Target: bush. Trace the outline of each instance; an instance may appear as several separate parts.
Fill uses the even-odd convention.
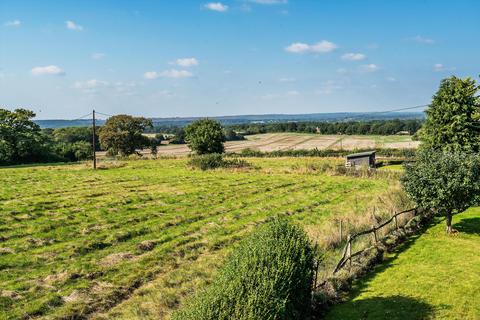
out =
[[[214,153],[212,154],[196,155],[192,157],[188,163],[189,166],[203,170],[213,169],[218,168],[239,168],[248,167],[251,165],[244,160],[235,158],[230,160],[225,159],[222,154]]]
[[[237,249],[232,253],[214,281],[207,289],[194,298],[182,309],[173,314],[173,320],[181,320],[235,319],[239,320],[266,319],[305,319],[310,315],[311,305],[311,294],[314,270],[314,252],[303,230],[290,224],[284,220],[275,219],[261,228],[243,241]]]

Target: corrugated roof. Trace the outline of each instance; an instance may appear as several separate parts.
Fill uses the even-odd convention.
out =
[[[356,153],[347,155],[347,158],[352,158],[363,157],[370,156],[376,153],[376,151],[368,151],[366,152]]]

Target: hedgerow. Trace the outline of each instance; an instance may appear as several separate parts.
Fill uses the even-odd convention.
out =
[[[173,320],[209,320],[234,319],[238,320],[269,319],[304,319],[309,317],[311,309],[311,298],[314,264],[314,252],[303,230],[280,219],[274,219],[249,236],[230,256],[212,284],[205,290],[188,302],[186,306],[173,314]]]

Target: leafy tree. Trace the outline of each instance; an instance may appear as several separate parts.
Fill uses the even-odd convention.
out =
[[[158,147],[164,139],[164,138],[163,134],[156,134],[155,136],[150,138],[149,140],[150,142],[150,147],[151,153],[155,158],[156,156],[158,151]]]
[[[46,136],[42,134],[40,127],[31,120],[36,115],[33,111],[22,109],[18,109],[11,111],[0,108],[0,163],[5,164],[12,164],[48,161],[54,160],[54,156],[51,152]]]
[[[66,127],[64,128],[58,128],[53,130],[52,134],[56,142],[71,143],[80,142],[84,142],[92,144],[93,131],[92,127]],[[100,145],[98,138],[98,133],[95,136],[97,151]]]
[[[190,149],[194,151],[198,154],[223,153],[224,149],[225,135],[221,124],[217,121],[209,119],[202,119],[193,122],[185,128],[186,136],[186,140]]]
[[[480,88],[472,78],[461,79],[453,76],[442,81],[439,89],[433,98],[432,102],[426,111],[427,117],[426,121],[421,131],[421,139],[423,140],[425,147],[441,150],[461,150],[477,152],[480,150],[480,98],[476,95]]]
[[[172,144],[185,144],[185,130],[182,128],[176,127],[172,132],[174,135],[174,137],[170,139],[169,143]]]
[[[408,195],[421,207],[434,209],[446,217],[446,224],[448,233],[452,232],[452,215],[463,211],[475,203],[476,199],[480,193],[480,160],[478,155],[459,151],[449,152],[426,149],[418,152],[416,161],[405,166],[405,174],[402,179],[403,185]]]
[[[142,117],[134,117],[127,115],[118,115],[110,118],[105,122],[104,126],[99,129],[99,137],[102,148],[108,151],[109,155],[116,155],[120,153],[122,155],[129,155],[135,153],[136,149],[146,148],[150,146],[150,141],[147,136],[142,135],[146,128],[152,127],[152,121]]]

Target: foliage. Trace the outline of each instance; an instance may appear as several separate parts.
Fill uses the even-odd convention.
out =
[[[314,253],[303,230],[288,223],[284,220],[273,220],[249,237],[232,253],[214,281],[207,289],[190,302],[188,306],[173,315],[173,319],[183,320],[260,319],[304,319],[309,316],[311,304],[311,291],[313,279]]]
[[[185,138],[186,134],[184,129],[179,127],[174,127],[174,129],[166,132],[170,133],[174,135],[169,141],[170,144],[185,144]]]
[[[476,95],[480,88],[472,78],[461,79],[453,76],[442,81],[439,89],[433,98],[432,102],[426,111],[427,118],[421,132],[421,137],[426,147],[439,150],[460,150],[476,152],[480,151],[480,97]]]
[[[189,166],[203,170],[213,169],[218,168],[239,168],[250,167],[249,163],[244,160],[235,158],[226,160],[223,155],[216,153],[209,154],[197,155],[192,156],[188,163]]]
[[[11,111],[0,108],[0,164],[4,165],[50,161],[56,161],[58,157],[52,152],[51,147],[45,135],[43,135],[38,125],[34,123],[31,119],[35,117],[35,113],[25,109],[18,109]]]
[[[227,128],[226,130],[225,128],[225,137],[226,141],[236,141],[245,140],[245,137],[242,135],[238,133],[232,129],[231,128]]]
[[[413,134],[418,131],[422,124],[422,120],[404,120],[397,119],[393,120],[354,121],[334,122],[319,121],[297,122],[284,122],[262,123],[253,123],[234,125],[229,127],[237,132],[241,132],[245,134],[256,134],[263,133],[286,132],[310,133],[331,134],[364,135],[393,135],[403,131]]]
[[[217,121],[209,119],[202,119],[193,122],[185,128],[186,138],[187,143],[190,149],[198,154],[223,153],[224,149],[225,135],[221,124]]]
[[[100,129],[99,137],[102,148],[108,151],[109,155],[115,155],[119,154],[123,156],[133,154],[136,150],[150,146],[150,140],[142,134],[146,128],[152,126],[151,120],[141,117],[135,117],[127,115],[118,115],[116,116],[110,117]]]
[[[149,138],[151,154],[154,156],[158,155],[157,154],[158,148],[159,145],[160,147],[161,143],[164,139],[164,138],[163,134],[157,134],[153,137],[151,137]]]
[[[349,154],[359,152],[371,151],[371,149],[342,150],[334,149],[321,149],[313,148],[315,149],[278,150],[267,152],[247,148],[238,153],[229,153],[232,155],[244,157],[263,157],[267,158],[274,157],[343,157]],[[416,149],[402,149],[376,148],[376,154],[381,156],[409,158],[415,157]]]
[[[63,142],[54,144],[54,149],[57,155],[61,157],[66,161],[75,161],[91,159],[93,155],[92,146],[90,143],[82,141],[76,141],[78,142],[68,143]]]
[[[475,203],[476,198],[480,192],[480,160],[478,155],[471,154],[458,151],[454,152],[450,152],[429,150],[421,150],[417,155],[416,161],[405,166],[405,174],[402,180],[405,189],[407,193],[420,207],[438,210],[442,214],[446,216],[447,232],[451,232],[451,218],[452,214],[462,212]]]

